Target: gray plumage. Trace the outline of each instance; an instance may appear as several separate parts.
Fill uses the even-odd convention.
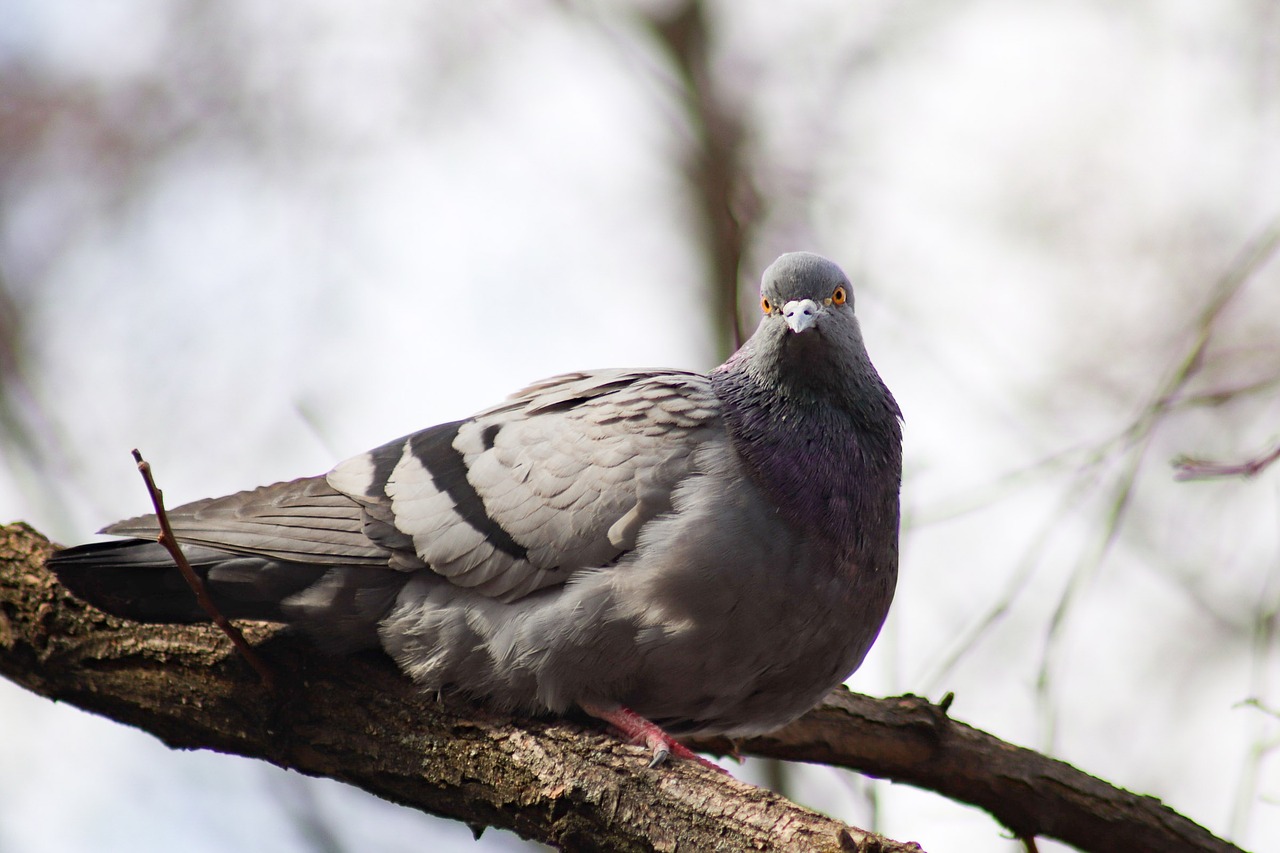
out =
[[[380,645],[424,688],[464,693],[502,708],[534,712],[628,708],[675,733],[746,735],[773,730],[807,711],[858,667],[881,627],[896,585],[901,442],[900,411],[866,355],[845,273],[819,255],[784,254],[763,275],[761,324],[749,342],[710,376],[675,370],[619,370],[576,373],[545,380],[472,417],[412,434],[340,465],[328,474],[172,509],[171,523],[227,615],[295,622],[332,649]],[[82,546],[55,554],[51,565],[74,592],[130,618],[183,621],[201,618],[158,544],[135,541]],[[106,533],[153,539],[156,519],[150,516],[110,525]]]

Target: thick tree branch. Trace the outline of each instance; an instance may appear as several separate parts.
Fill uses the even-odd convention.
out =
[[[655,771],[645,768],[647,753],[568,722],[515,721],[423,698],[383,657],[330,659],[273,628],[253,625],[246,633],[283,676],[277,695],[264,690],[218,631],[206,626],[144,626],[110,617],[69,597],[42,566],[50,545],[24,524],[0,529],[0,674],[31,690],[143,728],[175,747],[204,748],[257,757],[313,775],[336,777],[394,801],[477,825],[501,826],[573,850],[650,850],[679,849],[916,850],[806,811],[777,796],[683,762]],[[1021,837],[1050,836],[1090,851],[1240,851],[1153,799],[1114,788],[1063,763],[1012,745],[948,718],[943,709],[915,696],[878,700],[840,691],[809,715],[778,733],[738,744],[743,753],[839,765],[932,790],[985,809]]]
[[[1241,853],[1239,848],[1218,838],[1154,798],[1119,789],[1062,762],[1005,742],[946,716],[944,709],[916,696],[876,699],[842,690],[832,694],[823,705],[781,731],[737,744],[743,753],[848,767],[866,774],[916,786],[985,809],[1020,838],[1051,837],[1092,853],[1167,853],[1175,850],[1187,853]]]
[[[0,527],[0,674],[31,691],[139,727],[173,747],[209,749],[258,758],[307,774],[339,779],[393,801],[480,827],[496,825],[571,851],[730,851],[751,850],[909,853],[919,846],[887,840],[802,808],[777,795],[685,761],[650,770],[647,751],[566,721],[516,721],[436,701],[413,687],[384,656],[329,658],[274,627],[247,622],[245,633],[279,674],[276,691],[265,690],[222,633],[212,626],[147,626],[110,617],[70,597],[43,567],[51,546],[28,526]]]

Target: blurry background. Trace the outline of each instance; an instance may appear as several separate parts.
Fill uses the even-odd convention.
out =
[[[1242,462],[1280,441],[1280,56],[1280,5],[1272,0],[1220,2],[837,2],[537,2],[518,0],[305,3],[0,0],[0,522],[23,519],[65,544],[149,505],[128,450],[142,449],[172,504],[326,470],[338,461],[414,429],[465,415],[534,379],[569,369],[616,366],[714,367],[732,347],[734,299],[751,329],[759,271],[781,251],[806,248],[832,256],[850,272],[870,352],[906,413],[903,567],[895,610],[853,689],[878,695],[956,693],[953,716],[1167,803],[1248,848],[1280,847],[1280,649],[1280,465],[1251,480],[1176,483],[1169,462],[1179,453]],[[526,850],[516,837],[491,831],[477,844],[465,827],[397,808],[354,790],[228,756],[172,753],[148,736],[0,685],[0,850]],[[1016,850],[988,816],[933,795],[831,769],[745,765],[734,774],[777,783],[800,802],[935,851]]]

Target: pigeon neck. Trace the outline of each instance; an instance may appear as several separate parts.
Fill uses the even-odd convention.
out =
[[[846,384],[840,392],[816,396],[809,387],[794,388],[764,379],[745,368],[744,361],[733,360],[712,375],[712,386],[722,402],[726,426],[734,445],[754,479],[789,521],[852,553],[856,564],[864,568],[894,568],[896,563],[901,467],[901,431],[898,406],[868,362],[866,375]]]

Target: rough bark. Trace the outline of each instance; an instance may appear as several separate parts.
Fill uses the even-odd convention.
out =
[[[823,705],[781,731],[737,744],[742,753],[848,767],[868,775],[916,786],[985,809],[1019,838],[1049,837],[1093,853],[1198,853],[1241,853],[1239,848],[1219,838],[1154,798],[1119,789],[1066,763],[1014,745],[948,717],[944,709],[914,695],[877,699],[841,690],[832,694]],[[721,745],[711,742],[705,745],[713,749]]]
[[[145,729],[173,747],[205,748],[262,759],[312,775],[341,779],[385,798],[476,826],[500,826],[569,850],[689,850],[906,851],[920,848],[867,833],[801,808],[776,795],[685,762],[650,771],[644,751],[571,721],[514,720],[423,696],[382,656],[329,658],[274,627],[248,623],[246,634],[276,671],[279,685],[269,693],[233,651],[227,638],[209,626],[148,626],[109,617],[69,596],[42,566],[52,546],[24,524],[0,528],[0,674],[36,693]],[[1089,851],[1240,851],[1153,799],[1117,789],[1068,765],[1010,744],[946,717],[945,709],[913,696],[878,700],[838,690],[824,705],[778,733],[737,744],[741,753],[832,764],[932,790],[987,810],[1020,837],[1051,836]],[[725,752],[727,742],[705,744]]]

